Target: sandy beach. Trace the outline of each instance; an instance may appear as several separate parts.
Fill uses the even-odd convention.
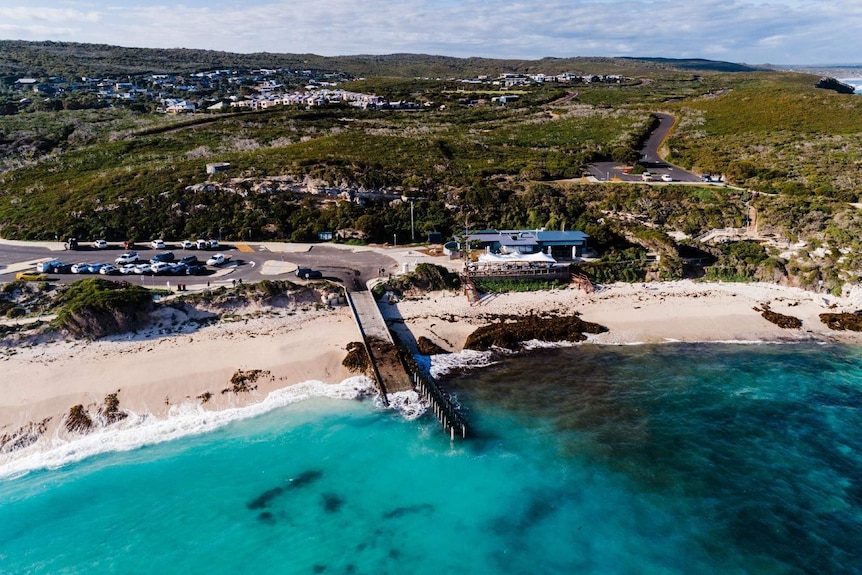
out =
[[[45,422],[42,439],[57,442],[75,438],[61,425],[72,406],[81,404],[92,414],[98,412],[108,394],[117,394],[120,410],[166,418],[176,406],[193,405],[212,411],[262,402],[270,392],[309,380],[335,385],[354,375],[341,365],[348,343],[361,339],[348,307],[308,306],[300,310],[271,309],[227,316],[212,325],[193,327],[174,315],[157,318],[150,330],[93,341],[70,340],[5,350],[0,357],[0,436],[14,434],[34,423]],[[602,285],[595,293],[585,293],[574,286],[558,290],[489,296],[472,306],[461,292],[435,292],[379,305],[391,328],[409,345],[424,336],[451,353],[461,351],[469,333],[503,315],[558,314],[567,315],[577,312],[585,320],[607,326],[608,332],[588,337],[591,344],[619,344],[678,342],[707,342],[830,341],[862,344],[862,334],[829,330],[818,318],[819,313],[859,310],[859,293],[842,298],[769,284],[731,284],[683,282]],[[802,329],[781,329],[754,311],[766,304],[774,311],[802,319]],[[230,389],[232,376],[260,370],[250,382],[256,389],[238,393]],[[0,452],[0,463],[15,454],[7,447]]]
[[[70,340],[5,350],[0,359],[0,436],[13,433],[29,425],[47,420],[44,437],[62,440],[73,438],[59,425],[72,406],[81,404],[92,414],[98,412],[108,394],[117,394],[120,410],[164,418],[178,406],[192,405],[214,410],[243,406],[263,400],[271,391],[311,380],[335,385],[354,375],[341,365],[347,344],[359,339],[358,329],[347,307],[318,308],[310,307],[304,310],[238,314],[206,327],[188,328],[174,310],[151,328],[136,334],[125,334],[94,341]],[[260,370],[258,375],[249,379],[251,391],[237,393],[230,390],[232,377],[239,372],[247,373]],[[0,463],[8,455],[0,452]]]
[[[479,304],[471,305],[462,294],[438,292],[416,298],[407,297],[395,304],[381,304],[383,314],[408,341],[424,336],[449,351],[460,351],[468,335],[495,316],[505,314],[522,316],[552,312],[563,315],[579,313],[584,320],[600,324],[608,328],[608,332],[590,337],[588,341],[600,344],[619,344],[687,342],[837,341],[862,344],[862,334],[830,330],[818,318],[821,313],[854,311],[860,308],[858,297],[835,297],[772,284],[712,283],[678,281],[637,284],[615,284],[601,287],[594,293],[585,293],[573,286],[557,290],[486,296]],[[763,318],[755,309],[767,304],[773,311],[798,318],[803,322],[802,329],[783,329]]]

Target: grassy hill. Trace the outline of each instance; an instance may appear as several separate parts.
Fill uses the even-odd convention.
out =
[[[646,246],[667,255],[663,278],[682,274],[670,231],[696,236],[711,228],[742,225],[750,207],[756,208],[763,231],[790,242],[805,241],[809,247],[790,256],[759,244],[740,253],[716,250],[727,278],[750,278],[787,273],[792,282],[833,288],[857,277],[862,267],[862,216],[855,206],[862,188],[862,98],[814,88],[818,76],[705,61],[607,58],[512,61],[403,55],[326,58],[310,55],[247,55],[188,50],[148,50],[74,44],[1,42],[0,67],[7,74],[63,74],[84,70],[90,75],[139,71],[175,72],[236,66],[258,67],[299,66],[340,72],[362,79],[342,85],[348,89],[428,103],[417,110],[366,111],[351,107],[279,108],[262,111],[177,118],[119,108],[18,114],[0,119],[0,236],[29,239],[53,239],[55,235],[116,240],[210,236],[220,231],[225,239],[314,239],[318,231],[355,227],[373,241],[410,237],[411,224],[410,196],[417,237],[436,230],[448,237],[465,226],[586,229],[597,246],[621,263],[641,256]],[[669,159],[696,171],[722,174],[736,189],[593,185],[577,181],[587,163],[635,150],[657,111],[671,112],[679,120],[666,146]],[[446,79],[504,72],[574,72],[625,75],[622,84],[518,86],[519,102],[503,106],[491,103],[499,88]],[[231,171],[213,176],[205,174],[206,162],[230,161]],[[642,272],[612,272],[597,270],[603,279],[644,277]]]

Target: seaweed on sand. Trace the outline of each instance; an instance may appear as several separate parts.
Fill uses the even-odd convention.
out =
[[[523,341],[538,340],[552,342],[561,341],[578,342],[586,339],[586,334],[597,334],[607,332],[607,328],[598,324],[584,321],[577,315],[571,316],[530,316],[526,317],[510,316],[500,316],[500,321],[478,328],[466,340],[464,348],[479,351],[484,351],[494,347],[509,349],[517,349]]]

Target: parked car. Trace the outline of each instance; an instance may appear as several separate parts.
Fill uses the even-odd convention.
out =
[[[664,182],[672,182],[673,180],[672,176],[671,176],[668,174],[664,174],[661,176],[661,180]]]
[[[104,264],[99,270],[99,274],[104,275],[115,275],[120,272],[119,268],[115,265],[111,264]]]
[[[208,259],[206,263],[210,266],[218,266],[222,265],[227,262],[230,258],[221,253],[217,253]]]
[[[218,240],[215,240],[211,239],[207,241],[207,249],[214,250],[215,250],[219,249],[220,245]]]
[[[93,243],[93,247],[97,249],[107,249],[108,247],[108,243],[104,240],[95,240]]]
[[[165,252],[161,252],[153,256],[150,261],[151,263],[158,262],[172,262],[175,258],[174,252],[166,251]]]
[[[192,255],[182,257],[178,262],[187,265],[196,264],[200,263],[197,257],[198,256]]]
[[[188,266],[181,262],[173,262],[169,264],[168,274],[177,275],[186,275],[187,270]]]
[[[85,262],[78,262],[80,263],[73,264],[71,268],[71,272],[76,274],[87,273],[92,273],[90,270],[90,264]]]
[[[187,249],[185,250],[193,249],[195,248],[195,244],[189,240],[183,240],[180,245],[182,249]]]
[[[297,277],[308,280],[309,279],[319,279],[323,277],[322,273],[321,271],[308,268],[298,267],[295,273]]]
[[[202,275],[206,273],[206,268],[204,264],[200,262],[188,264],[186,268],[186,275]]]
[[[156,274],[163,274],[168,272],[171,268],[171,264],[167,262],[163,261],[155,261],[150,264],[151,273]]]
[[[36,273],[51,273],[55,272],[57,268],[63,263],[58,260],[55,259],[44,262],[40,262],[36,264]]]
[[[47,273],[39,273],[31,271],[26,271],[22,272],[18,272],[16,275],[16,280],[23,281],[47,281],[48,277]]]
[[[149,263],[139,263],[134,265],[134,274],[148,274],[152,273],[151,271],[151,267]]]
[[[165,244],[163,240],[159,239],[155,239],[150,242],[152,249],[165,249]]]
[[[126,264],[135,263],[139,261],[139,256],[138,252],[134,251],[129,251],[118,256],[115,260],[115,264]]]
[[[207,240],[199,239],[195,241],[195,245],[196,249],[203,250],[208,248],[208,244]]]
[[[137,273],[136,268],[136,264],[131,263],[120,266],[119,269],[120,274],[127,275],[133,274]]]
[[[61,273],[66,274],[71,273],[72,264],[71,264],[61,262],[54,267],[54,273]]]

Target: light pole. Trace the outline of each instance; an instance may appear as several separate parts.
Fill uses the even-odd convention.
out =
[[[415,243],[414,222],[414,203],[411,199],[410,206],[410,210],[411,232],[411,243]]]

